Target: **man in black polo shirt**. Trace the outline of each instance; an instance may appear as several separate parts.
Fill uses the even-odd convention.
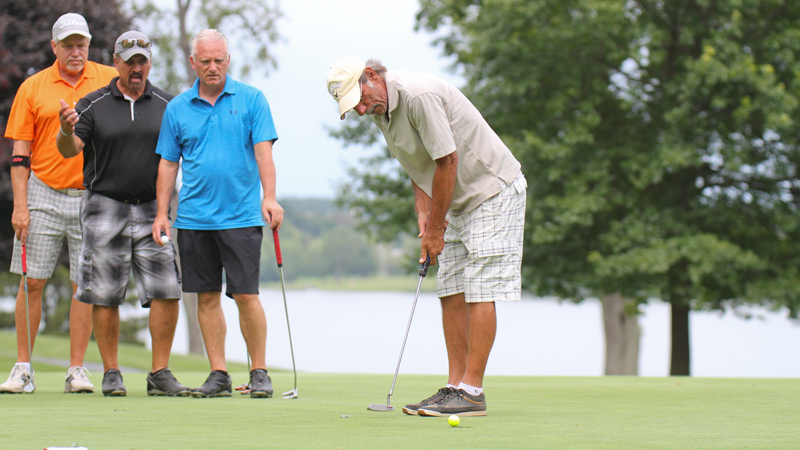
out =
[[[119,74],[108,86],[88,94],[71,110],[62,99],[60,112],[61,128],[56,140],[59,151],[67,159],[84,151],[84,184],[86,191],[80,208],[83,238],[76,299],[93,305],[93,328],[104,365],[103,395],[126,396],[117,359],[120,320],[119,307],[125,300],[127,283],[132,269],[142,306],[150,309],[149,323],[152,340],[152,370],[147,379],[148,395],[189,396],[191,390],[177,381],[168,368],[168,363],[179,312],[180,287],[174,249],[171,244],[161,246],[153,240],[151,228],[156,215],[156,182],[160,156],[155,153],[163,113],[173,96],[152,85],[147,79],[151,66],[151,44],[146,34],[129,30],[117,39],[114,49],[114,63]]]

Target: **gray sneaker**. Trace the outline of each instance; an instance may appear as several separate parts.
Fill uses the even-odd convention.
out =
[[[474,396],[460,389],[454,389],[443,398],[437,402],[433,404],[421,407],[418,411],[418,415],[423,416],[430,416],[437,417],[453,415],[464,416],[485,416],[487,407],[484,393]]]
[[[217,370],[211,372],[205,383],[201,387],[191,389],[191,395],[195,398],[224,397],[230,397],[232,394],[232,382],[229,373]]]
[[[273,389],[270,377],[265,369],[255,369],[250,372],[250,394],[251,398],[271,398],[273,394]]]
[[[105,372],[102,383],[102,391],[105,396],[126,396],[126,389],[124,385],[122,376],[119,370],[115,369],[110,369]]]
[[[410,404],[407,405],[401,410],[405,413],[409,415],[418,415],[418,411],[421,407],[433,404],[437,402],[443,398],[451,391],[455,390],[455,388],[447,387],[443,387],[433,395],[425,399],[418,403]]]
[[[150,396],[178,396],[183,397],[188,396],[192,393],[190,388],[181,384],[174,376],[168,368],[164,368],[154,373],[149,373],[147,377],[147,394]]]

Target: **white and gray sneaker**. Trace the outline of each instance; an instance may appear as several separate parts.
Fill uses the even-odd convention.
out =
[[[87,369],[81,366],[73,366],[68,369],[65,379],[65,384],[64,393],[94,393],[94,387],[87,376],[91,373]]]
[[[15,364],[11,371],[10,375],[5,383],[0,384],[0,393],[32,393],[35,389],[35,384],[34,373],[32,369],[26,369],[21,365]]]

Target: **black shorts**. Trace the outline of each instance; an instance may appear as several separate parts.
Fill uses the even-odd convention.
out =
[[[263,227],[251,227],[223,230],[194,230],[180,229],[177,234],[178,245],[180,254],[184,292],[220,292],[222,287],[222,271],[224,267],[226,278],[226,296],[231,297],[235,294],[258,294],[260,267],[261,246],[263,235]]]

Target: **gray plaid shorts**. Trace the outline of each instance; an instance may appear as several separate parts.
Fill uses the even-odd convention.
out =
[[[508,300],[517,301],[521,299],[521,268],[527,184],[521,171],[509,186],[501,181],[503,189],[500,193],[484,201],[478,208],[460,215],[448,215],[449,224],[444,236],[445,246],[439,258],[438,285],[438,296],[442,298],[464,292],[466,302],[488,302]]]
[[[95,305],[110,306],[121,305],[125,300],[128,281],[132,270],[140,301],[143,307],[148,307],[153,299],[177,299],[181,297],[179,272],[176,261],[175,250],[171,242],[161,247],[152,239],[152,227],[157,211],[157,204],[155,200],[137,205],[124,203],[87,190],[81,206],[81,218],[83,234],[83,243],[80,255],[80,266],[76,298],[82,302]]]
[[[70,278],[74,283],[77,278],[79,253],[81,246],[80,215],[81,190],[73,189],[68,190],[71,195],[52,189],[31,173],[27,186],[27,197],[30,216],[29,231],[26,240],[26,254],[27,276],[34,279],[49,279],[52,275],[65,238],[67,238],[70,261]],[[10,273],[22,274],[20,241],[14,239],[14,246]]]

